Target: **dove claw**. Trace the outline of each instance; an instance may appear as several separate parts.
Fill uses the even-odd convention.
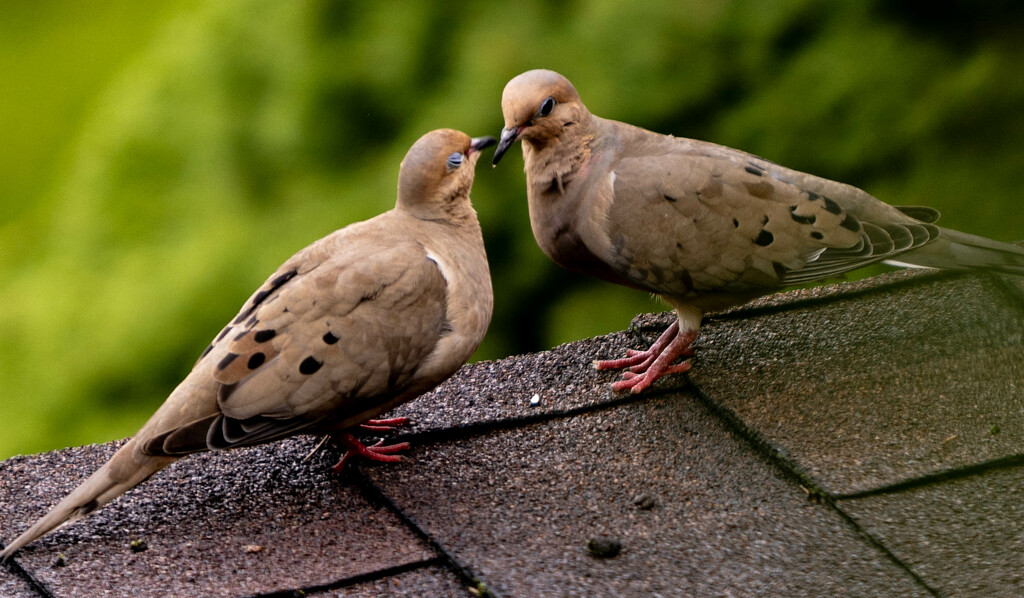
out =
[[[635,393],[642,392],[663,375],[687,372],[692,366],[689,362],[671,364],[678,357],[688,357],[693,354],[692,343],[696,337],[696,331],[680,333],[678,320],[670,326],[647,351],[630,351],[624,359],[595,362],[597,369],[615,369],[630,368],[623,374],[622,379],[612,384],[612,389],[617,392],[628,391]]]
[[[383,445],[383,439],[370,446],[366,446],[348,432],[333,436],[346,448],[346,452],[332,468],[335,473],[341,472],[347,463],[358,456],[374,461],[383,462],[400,462],[402,458],[394,453],[410,449],[411,445],[407,441],[390,445]]]

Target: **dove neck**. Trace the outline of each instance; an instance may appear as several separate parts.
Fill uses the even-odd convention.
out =
[[[563,127],[557,137],[549,138],[523,138],[524,163],[530,192],[535,195],[543,195],[552,194],[562,196],[571,194],[570,187],[575,187],[589,172],[589,167],[592,155],[592,146],[595,138],[594,129],[598,123],[596,118],[585,111],[578,115],[578,119]]]
[[[441,223],[458,226],[472,226],[478,222],[476,213],[467,195],[463,197],[440,198],[436,201],[427,202],[421,201],[412,201],[404,202],[400,199],[395,207],[400,210],[421,221]]]

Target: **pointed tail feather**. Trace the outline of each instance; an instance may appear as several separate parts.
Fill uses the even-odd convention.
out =
[[[15,539],[0,552],[0,562],[5,561],[19,549],[63,524],[89,514],[140,483],[176,459],[169,457],[154,457],[142,454],[133,438],[126,444],[108,461],[27,530]]]
[[[947,269],[981,269],[995,271],[1024,277],[1024,247],[996,241],[983,237],[940,227],[938,238],[922,247],[898,255],[897,259],[887,261],[895,265],[925,267]]]

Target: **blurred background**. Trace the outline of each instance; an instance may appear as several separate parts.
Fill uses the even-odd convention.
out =
[[[40,0],[5,3],[0,24],[0,452],[1,457],[123,437],[135,431],[191,367],[199,353],[264,278],[296,250],[337,228],[393,207],[399,161],[411,143],[430,128],[454,127],[475,135],[497,135],[502,125],[499,101],[504,82],[521,71],[544,66],[568,75],[593,113],[663,132],[728,144],[788,166],[860,186],[889,203],[933,205],[942,211],[945,225],[1005,240],[1024,239],[1024,210],[1019,208],[1024,160],[1024,2],[967,0],[824,2],[817,0],[522,1],[503,9],[488,3],[353,1],[172,0],[128,3]],[[473,195],[484,229],[497,297],[493,324],[475,359],[494,359],[625,328],[635,313],[665,309],[643,294],[577,277],[555,267],[538,250],[529,230],[520,150],[515,148],[496,170],[481,162]]]

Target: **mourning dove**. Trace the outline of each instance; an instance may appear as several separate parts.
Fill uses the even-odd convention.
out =
[[[495,165],[513,142],[522,139],[531,226],[539,246],[553,260],[567,269],[659,295],[675,308],[677,319],[647,351],[630,351],[626,358],[595,363],[598,368],[630,368],[612,388],[640,392],[664,374],[688,370],[689,361],[672,365],[677,358],[689,356],[704,312],[735,305],[791,284],[822,279],[883,260],[899,265],[938,268],[979,268],[1024,275],[1024,249],[936,226],[938,211],[925,207],[892,207],[855,187],[791,170],[741,151],[702,141],[663,135],[590,114],[570,80],[550,70],[532,70],[514,77],[503,90],[501,105],[505,124],[493,160]]]
[[[474,138],[453,130],[437,130],[422,136],[401,162],[396,207],[367,221],[347,226],[301,250],[274,272],[206,349],[190,373],[134,437],[90,477],[0,553],[4,560],[23,546],[65,522],[90,513],[187,453],[260,444],[300,433],[338,434],[349,450],[376,460],[395,460],[394,447],[364,446],[346,431],[421,394],[446,380],[468,359],[481,342],[491,318],[493,301],[489,271],[480,227],[469,196],[480,150],[497,142],[493,137]]]

